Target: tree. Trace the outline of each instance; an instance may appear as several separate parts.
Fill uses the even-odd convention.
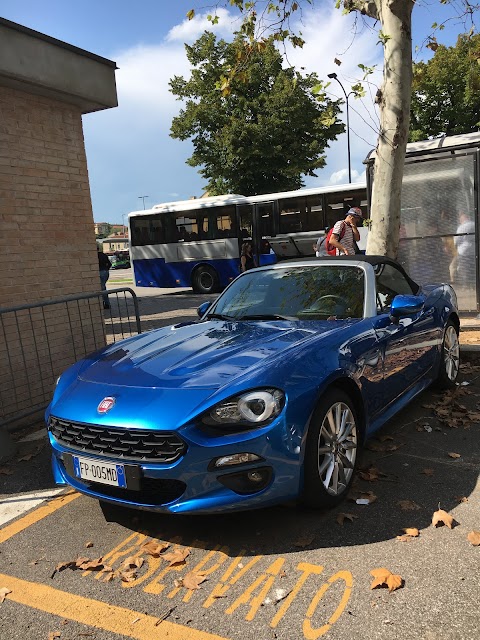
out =
[[[377,35],[384,50],[383,82],[376,95],[376,102],[379,108],[380,126],[376,151],[371,209],[372,224],[367,243],[367,253],[385,255],[395,258],[398,250],[400,223],[400,201],[404,162],[409,127],[412,75],[412,12],[415,0],[335,0],[336,8],[343,7],[344,13],[353,13],[370,18],[381,27]],[[306,5],[313,5],[315,0],[225,0],[214,5],[227,4],[237,7],[244,15],[241,31],[245,38],[251,41],[261,37],[268,29],[273,30],[278,41],[290,41],[293,46],[303,46],[304,40],[291,32],[289,27],[292,14]],[[462,16],[473,22],[473,17],[479,6],[467,0],[438,0],[442,4],[452,4]],[[435,37],[431,37],[429,45],[436,45]],[[186,16],[193,18],[195,10],[191,10]],[[444,25],[432,25],[433,30]],[[233,67],[233,74],[239,66]]]
[[[281,55],[270,38],[250,47],[239,35],[230,43],[218,39],[207,31],[191,46],[186,45],[187,57],[192,66],[191,78],[175,77],[170,81],[170,90],[180,100],[186,101],[185,106],[172,121],[171,136],[181,140],[192,138],[195,151],[186,163],[195,167],[201,167],[199,171],[208,181],[206,188],[211,195],[229,192],[248,195],[297,189],[304,185],[302,175],[315,175],[315,170],[325,166],[325,148],[345,127],[337,119],[340,104],[325,97],[320,102],[311,92],[319,81],[315,74],[302,75],[293,68],[283,68]],[[240,72],[228,82],[228,88],[224,86],[230,70],[247,50],[248,56]]]
[[[478,131],[480,115],[480,35],[471,36],[461,35],[455,47],[436,46],[434,57],[427,62],[420,62],[414,65],[411,110],[410,140],[415,141],[442,134],[453,135]]]

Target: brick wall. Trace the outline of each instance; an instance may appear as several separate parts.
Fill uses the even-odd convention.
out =
[[[68,104],[0,86],[0,228],[0,267],[2,275],[0,282],[0,307],[99,289],[99,282],[90,194],[80,109]]]
[[[64,296],[100,290],[92,211],[80,108],[59,101],[0,86],[0,308],[33,303]],[[20,404],[22,409],[50,392],[50,379],[83,354],[74,348],[67,305],[50,307],[56,311],[37,314],[27,321],[0,314],[0,422]],[[104,339],[103,313],[98,302],[88,305],[75,321],[73,335],[83,335],[79,351],[87,351]],[[45,320],[54,313],[55,323],[45,330]],[[41,369],[52,370],[46,381],[42,377]]]

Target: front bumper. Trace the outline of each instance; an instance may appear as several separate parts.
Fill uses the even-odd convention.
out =
[[[168,513],[211,513],[259,508],[298,498],[301,479],[301,465],[299,447],[286,440],[284,419],[279,419],[255,438],[253,432],[233,443],[230,436],[227,444],[204,446],[188,441],[188,449],[181,459],[172,464],[144,464],[103,458],[90,453],[69,449],[63,446],[49,433],[50,441],[53,450],[52,465],[55,482],[59,485],[69,485],[88,496],[119,505],[138,509]],[[127,475],[127,490],[82,480],[74,476],[71,455],[127,465],[131,478],[141,479],[139,483],[134,481],[135,489],[129,489]],[[266,470],[268,477],[260,490],[242,494],[225,486],[225,475]],[[254,453],[262,459],[255,462],[210,470],[212,459],[243,452]]]

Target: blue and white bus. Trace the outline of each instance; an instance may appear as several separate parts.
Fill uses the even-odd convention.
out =
[[[367,193],[365,184],[350,184],[246,197],[241,195],[226,195],[160,204],[147,211],[129,213],[130,250],[136,285],[147,287],[191,287],[198,293],[211,293],[222,289],[239,274],[241,244],[246,240],[251,241],[257,265],[263,265],[282,259],[314,255],[313,245],[322,234],[338,220],[342,218],[351,206],[359,206],[367,218]],[[364,235],[359,247],[364,248]]]

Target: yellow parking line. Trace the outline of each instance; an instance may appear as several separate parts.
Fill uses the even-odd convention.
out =
[[[200,640],[227,640],[223,637],[170,622],[166,620],[159,622],[159,618],[121,607],[111,605],[95,600],[61,591],[49,586],[16,578],[0,573],[0,585],[12,590],[7,599],[32,608],[99,629],[107,631],[138,640]],[[159,615],[161,615],[160,606],[158,601]]]
[[[4,542],[13,536],[39,521],[51,514],[80,496],[77,492],[72,491],[61,495],[46,503],[11,524],[6,526],[0,530],[0,543]]]

